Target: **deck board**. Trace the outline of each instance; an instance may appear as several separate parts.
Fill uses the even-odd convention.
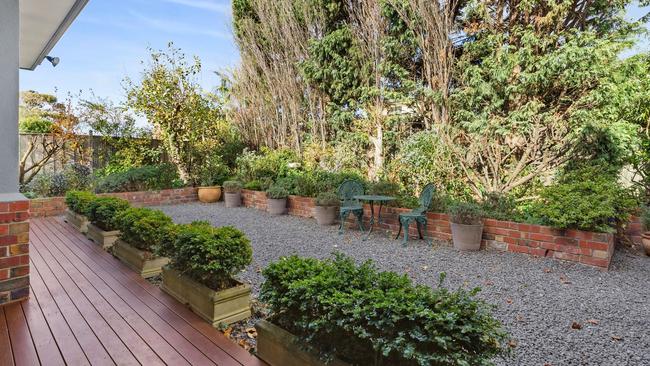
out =
[[[132,271],[118,260],[101,249],[59,218],[30,219],[30,231],[31,297],[25,301],[0,307],[0,348],[9,352],[0,352],[0,365],[35,365],[40,363],[50,365],[72,364],[77,365],[129,365],[133,364],[152,365],[190,365],[256,366],[265,364],[227,339],[223,335],[184,306]]]

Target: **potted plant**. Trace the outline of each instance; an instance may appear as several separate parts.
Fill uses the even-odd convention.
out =
[[[185,225],[176,225],[170,230],[158,249],[158,253],[170,258],[169,264],[163,267],[161,289],[188,306],[197,314],[214,326],[220,323],[229,324],[251,316],[250,303],[251,287],[235,279],[234,276],[252,262],[252,250],[249,239],[240,231],[232,227],[212,227],[208,222],[196,222]]]
[[[287,202],[287,198],[289,195],[288,191],[282,186],[277,184],[273,184],[266,192],[267,198],[267,206],[268,212],[272,215],[282,215],[286,213]]]
[[[417,286],[406,276],[391,272],[381,272],[370,261],[359,264],[352,258],[338,255],[333,259],[320,260],[313,258],[285,257],[265,268],[263,272],[265,279],[260,292],[260,298],[268,307],[271,316],[256,323],[257,335],[257,356],[271,366],[378,365],[488,365],[495,358],[508,353],[507,336],[502,325],[491,313],[491,306],[475,297],[475,290],[451,290],[443,286],[444,275],[441,275],[438,287]],[[376,347],[379,339],[382,347]]]
[[[121,212],[129,208],[129,202],[123,199],[112,197],[99,197],[89,203],[87,211],[89,221],[88,229],[86,234],[88,238],[97,244],[102,246],[103,250],[111,247],[118,238],[120,232],[117,228],[115,220],[116,216]]]
[[[478,204],[470,202],[460,202],[451,205],[449,209],[453,246],[458,249],[465,251],[476,251],[480,249],[483,229],[482,216],[482,210]]]
[[[89,203],[97,198],[93,193],[85,191],[70,191],[66,193],[65,200],[67,208],[65,218],[64,220],[73,226],[82,233],[87,233],[88,220],[86,216]]]
[[[641,221],[644,231],[642,235],[642,242],[646,255],[650,256],[650,206],[644,206],[641,211]]]
[[[320,194],[316,197],[314,211],[314,216],[318,224],[322,226],[326,226],[334,224],[336,220],[339,210],[340,200],[336,193],[332,192],[325,192]]]
[[[223,188],[225,193],[224,195],[224,199],[226,207],[230,208],[235,207],[239,207],[241,204],[241,195],[242,183],[238,181],[234,180],[230,180],[223,183]]]
[[[207,203],[211,203],[219,201],[222,194],[222,190],[221,186],[227,178],[228,170],[221,165],[213,166],[206,167],[201,173],[200,178],[200,185],[198,188],[198,197],[200,202]]]
[[[172,220],[161,211],[144,208],[129,208],[118,213],[115,219],[116,227],[120,231],[119,238],[114,244],[112,248],[113,254],[131,268],[145,278],[157,275],[161,272],[161,267],[169,262],[168,258],[158,256],[153,253],[154,249],[158,247],[167,234],[167,230],[173,225]]]

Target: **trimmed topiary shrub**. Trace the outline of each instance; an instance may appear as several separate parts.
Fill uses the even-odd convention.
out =
[[[491,307],[474,296],[480,289],[451,291],[441,286],[444,278],[443,274],[438,288],[432,289],[426,286],[414,286],[408,277],[391,272],[379,272],[370,261],[357,266],[353,259],[338,254],[334,259],[322,260],[292,256],[271,264],[263,272],[266,279],[261,289],[261,300],[268,304],[272,314],[269,320],[297,336],[313,351],[318,353],[324,359],[335,357],[354,365],[400,365],[404,366],[427,365],[491,365],[494,358],[508,353],[504,343],[507,336],[500,323],[490,313]]]
[[[233,276],[252,262],[252,250],[249,239],[240,231],[230,226],[215,228],[203,220],[189,224],[181,225],[174,225],[167,233],[157,250],[158,254],[170,258],[170,266],[200,283],[216,291],[235,286]]]
[[[120,239],[138,249],[151,252],[155,248],[159,246],[167,234],[166,231],[170,228],[173,223],[171,219],[161,211],[147,208],[136,208],[132,207],[118,213],[114,222],[117,230],[120,230]]]
[[[93,193],[85,191],[68,191],[65,196],[65,203],[70,211],[74,212],[81,215],[87,215],[88,208],[90,203],[97,198]]]
[[[123,199],[112,197],[98,197],[88,204],[87,214],[89,221],[94,225],[105,231],[112,231],[117,229],[116,224],[116,218],[119,213],[129,208],[130,207],[129,202]]]

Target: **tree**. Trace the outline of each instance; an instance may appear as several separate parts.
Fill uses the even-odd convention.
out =
[[[21,99],[19,123],[19,131],[26,136],[27,142],[19,161],[19,182],[21,186],[29,184],[36,176],[52,159],[59,158],[67,161],[67,156],[60,156],[66,151],[73,151],[80,148],[77,133],[79,121],[72,106],[71,96],[64,102],[59,102],[55,96],[31,91],[21,92]]]
[[[151,57],[150,62],[142,73],[140,82],[136,83],[129,79],[125,80],[129,107],[145,116],[149,122],[159,129],[163,143],[171,161],[177,167],[180,179],[193,183],[196,179],[196,166],[202,158],[195,150],[202,142],[217,139],[225,116],[221,105],[215,104],[215,100],[202,90],[196,79],[201,70],[200,60],[196,57],[189,63],[184,54],[170,43],[166,51],[157,51],[150,49]]]

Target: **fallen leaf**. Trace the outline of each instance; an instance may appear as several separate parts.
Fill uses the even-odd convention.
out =
[[[568,278],[564,276],[560,276],[560,282],[564,284],[571,284],[571,282]]]
[[[250,350],[251,347],[245,339],[242,339],[237,343],[246,350]]]
[[[427,270],[428,268],[428,266],[424,265],[426,266],[422,266],[422,270]]]
[[[231,334],[233,330],[233,328],[231,327],[227,328],[223,333],[227,338],[230,338]]]
[[[599,320],[595,319],[590,319],[586,321],[588,323],[593,325],[597,325],[599,324]]]
[[[517,347],[518,343],[515,339],[511,339],[510,341],[509,339],[508,345],[513,348],[516,347]]]
[[[491,281],[487,280],[483,283],[487,286],[489,286],[495,284]]]
[[[509,304],[512,304],[513,302],[514,301],[510,298],[509,298],[505,301]]]
[[[542,366],[553,366],[549,363],[544,363],[544,365]]]
[[[523,321],[524,321],[524,317],[522,315],[518,314],[516,316],[516,320],[520,322]]]
[[[246,328],[246,333],[249,338],[256,338],[257,336],[257,332],[255,328],[253,327],[249,327],[251,328]]]
[[[542,270],[546,273],[550,273],[553,271],[549,268],[547,267]]]
[[[573,329],[577,329],[576,330],[582,329],[582,325],[579,323],[575,321],[573,321],[571,325],[572,330]]]
[[[613,335],[611,338],[613,339],[611,340],[618,341],[622,341],[623,339],[623,337],[617,335]]]

